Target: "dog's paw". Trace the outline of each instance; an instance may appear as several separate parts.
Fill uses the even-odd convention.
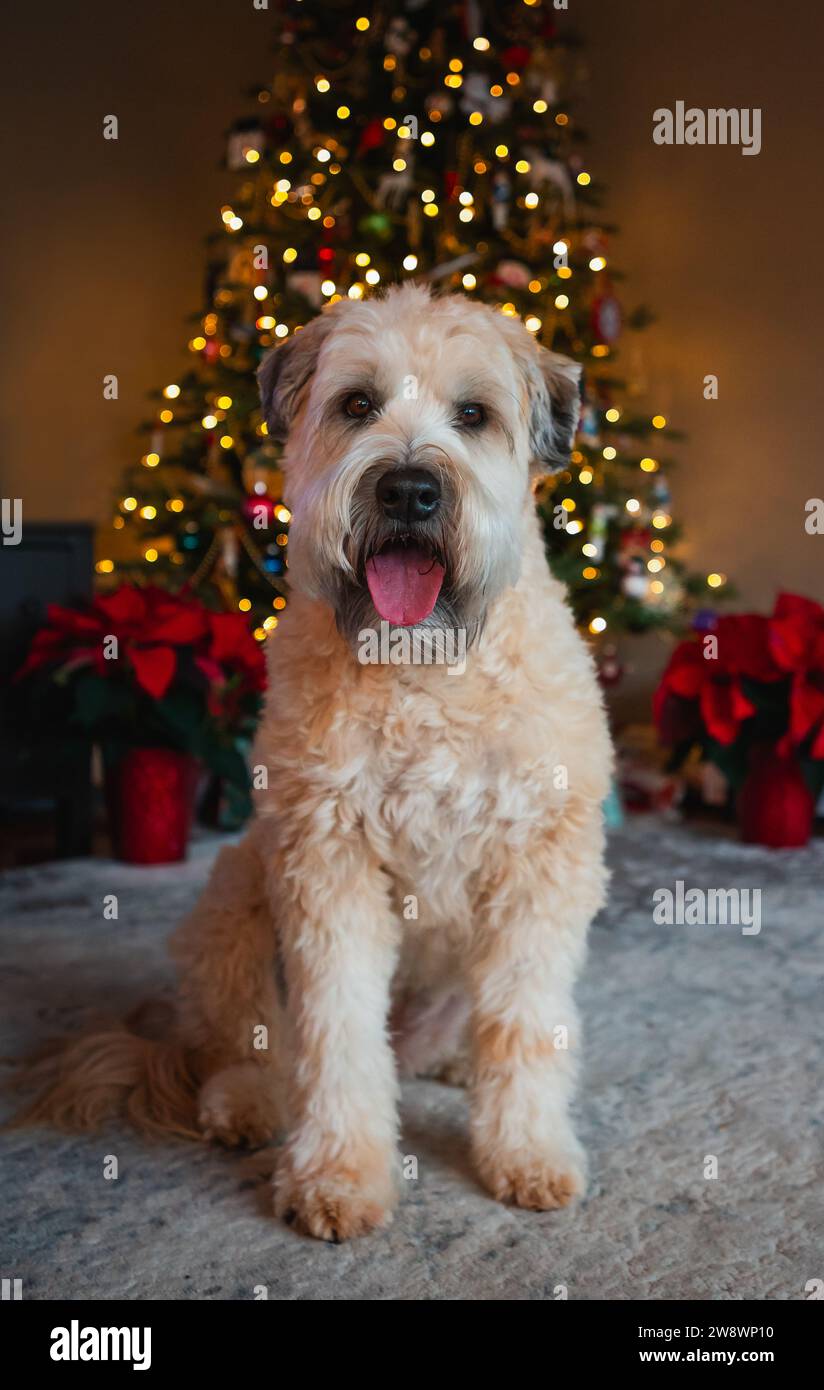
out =
[[[483,1183],[497,1200],[531,1210],[552,1210],[565,1207],[586,1190],[586,1168],[583,1152],[574,1141],[564,1147],[521,1149],[511,1153],[496,1153],[490,1156],[476,1155],[476,1164]]]
[[[294,1172],[287,1152],[282,1158],[275,1176],[275,1213],[300,1233],[335,1243],[380,1229],[391,1223],[397,1192],[390,1164],[378,1166],[370,1164],[367,1172],[361,1173],[353,1166],[334,1163],[308,1174]]]
[[[246,1144],[256,1148],[270,1143],[279,1125],[278,1107],[271,1074],[258,1063],[245,1062],[224,1069],[209,1078],[200,1091],[198,1106],[198,1124],[205,1140],[213,1140],[230,1147]]]

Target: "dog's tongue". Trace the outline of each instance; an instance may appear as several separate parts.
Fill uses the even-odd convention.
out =
[[[379,616],[395,625],[408,626],[422,621],[430,615],[437,601],[445,573],[443,566],[416,547],[394,546],[381,551],[369,560],[366,567],[366,577],[372,599]]]

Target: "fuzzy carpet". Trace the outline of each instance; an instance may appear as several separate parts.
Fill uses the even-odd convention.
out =
[[[577,1210],[538,1215],[500,1207],[477,1187],[466,1157],[464,1092],[432,1083],[410,1083],[404,1092],[402,1152],[418,1159],[418,1179],[408,1181],[394,1224],[387,1232],[340,1247],[311,1242],[280,1225],[268,1214],[267,1155],[239,1156],[195,1145],[148,1143],[116,1126],[99,1137],[70,1138],[35,1131],[4,1136],[0,1202],[0,1273],[23,1281],[24,1298],[251,1299],[262,1284],[272,1299],[441,1300],[600,1299],[802,1299],[807,1280],[824,1277],[823,1062],[824,840],[803,851],[772,853],[742,846],[720,835],[638,819],[611,837],[611,904],[593,930],[588,968],[579,988],[588,1044],[578,1123],[591,1158],[591,1191]],[[198,842],[185,866],[143,870],[96,859],[11,871],[0,884],[4,993],[2,1054],[17,1053],[39,1038],[76,1027],[102,1009],[127,1011],[139,998],[170,986],[162,939],[200,889],[217,841]],[[763,928],[757,937],[732,926],[657,926],[652,919],[652,892],[681,878],[690,887],[761,887]],[[119,921],[103,920],[102,897],[119,896]],[[107,1154],[118,1158],[118,1179],[103,1177]],[[703,1176],[708,1155],[718,1158],[718,1178]]]

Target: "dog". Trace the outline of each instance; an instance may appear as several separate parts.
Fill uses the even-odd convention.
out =
[[[142,1128],[259,1145],[284,1134],[275,1181],[275,1211],[306,1234],[339,1242],[388,1223],[399,1192],[397,1101],[400,1075],[434,1076],[470,1087],[470,1146],[479,1178],[496,1199],[539,1211],[562,1207],[585,1190],[585,1159],[568,1114],[582,1044],[572,995],[591,919],[605,900],[603,812],[613,760],[594,663],[547,563],[531,490],[533,475],[566,465],[579,412],[579,365],[540,347],[519,321],[476,301],[410,284],[365,301],[340,300],[270,352],[258,375],[269,435],[284,441],[285,502],[291,511],[290,600],[270,648],[270,682],[252,763],[266,773],[253,822],[239,845],[222,849],[204,894],[171,942],[181,981],[173,1037],[164,1041],[125,1027],[83,1038],[36,1064],[48,1085],[28,1116],[74,1126],[95,1124],[110,1109],[124,1106]],[[363,661],[363,644],[383,626],[420,633],[434,649],[445,632],[465,634],[467,656],[461,670],[440,661]]]

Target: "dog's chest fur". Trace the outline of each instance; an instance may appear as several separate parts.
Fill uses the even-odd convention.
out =
[[[465,672],[451,676],[445,668],[360,666],[316,606],[295,602],[291,626],[277,639],[280,649],[256,758],[269,766],[270,784],[262,809],[267,816],[297,818],[305,834],[321,839],[327,825],[362,839],[389,876],[399,914],[407,925],[454,927],[470,920],[480,878],[495,854],[529,855],[532,838],[553,831],[571,798],[598,801],[606,789],[610,762],[609,743],[591,662],[540,554],[540,566],[498,602],[477,648],[469,653]],[[586,739],[575,731],[585,725]]]

